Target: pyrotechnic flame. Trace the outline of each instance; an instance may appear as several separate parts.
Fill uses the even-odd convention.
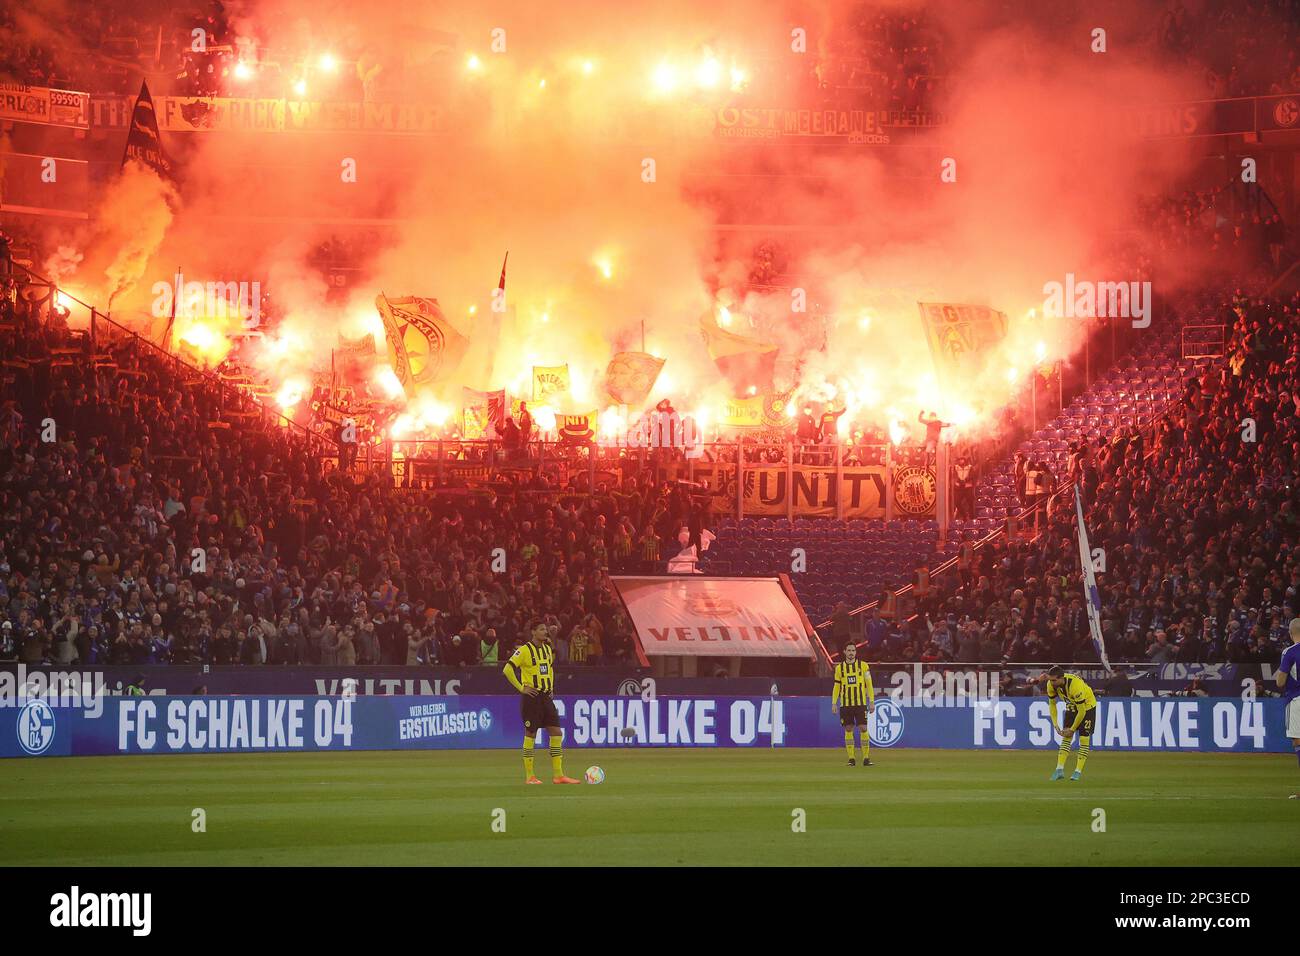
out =
[[[600,415],[598,419],[598,431],[601,438],[607,440],[614,440],[623,434],[626,429],[626,420],[617,406],[608,406]]]
[[[676,87],[678,82],[677,69],[669,63],[663,62],[656,67],[652,75],[652,82],[655,89],[659,92],[665,94],[671,93]]]
[[[377,369],[373,379],[383,390],[389,398],[398,398],[404,394],[402,384],[391,367],[387,366],[382,366]]]
[[[284,411],[288,411],[295,407],[301,400],[308,388],[308,384],[303,380],[294,378],[286,381],[277,392],[276,401]]]
[[[696,82],[702,87],[708,89],[716,87],[722,76],[722,66],[714,56],[707,56],[696,71]]]
[[[556,420],[556,413],[555,409],[547,405],[543,405],[532,409],[532,416],[535,424],[544,431],[551,431],[555,428]]]
[[[230,350],[230,341],[224,334],[204,321],[191,321],[177,331],[176,338],[187,345],[210,365],[218,364]]]

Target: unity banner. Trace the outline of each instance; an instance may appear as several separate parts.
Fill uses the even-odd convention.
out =
[[[570,385],[569,367],[565,364],[558,366],[533,366],[533,390],[532,401],[537,402],[543,402],[552,396],[565,394],[569,391]]]
[[[966,375],[978,372],[986,352],[1002,343],[1006,336],[1008,327],[1006,315],[986,306],[948,303],[928,303],[919,302],[918,306],[933,358],[940,373]]]
[[[788,475],[785,466],[746,467],[744,474],[743,507],[745,516],[836,517],[840,493],[844,496],[843,514],[845,518],[877,519],[886,516],[887,472],[883,465],[843,467],[841,477],[833,467],[796,465]],[[894,507],[900,516],[915,517],[933,516],[937,496],[933,471],[918,468],[915,475],[900,475],[905,469],[896,471]],[[736,497],[735,466],[712,463],[696,463],[690,473],[693,481],[707,483],[716,499],[714,510],[733,510]]]
[[[384,324],[392,367],[404,389],[426,385],[441,380],[454,371],[467,349],[469,340],[458,332],[443,316],[436,299],[420,297],[408,297],[390,300],[382,293],[376,297],[376,305]]]
[[[647,398],[666,361],[645,352],[627,351],[617,353],[607,365],[605,389],[614,402],[625,405],[639,405]]]

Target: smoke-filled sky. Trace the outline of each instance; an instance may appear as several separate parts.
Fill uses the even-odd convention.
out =
[[[235,32],[258,39],[260,57],[285,48],[338,55],[349,72],[357,60],[376,98],[400,96],[443,104],[443,136],[417,138],[356,133],[162,136],[182,167],[180,195],[169,200],[148,174],[125,175],[102,200],[108,225],[82,238],[76,275],[70,280],[102,304],[120,288],[113,312],[148,309],[151,285],[183,267],[187,278],[218,281],[261,280],[287,312],[282,348],[267,351],[266,369],[282,379],[326,367],[337,336],[377,329],[375,294],[433,296],[474,346],[459,371],[424,400],[457,405],[460,385],[529,394],[531,365],[569,364],[575,384],[561,411],[585,412],[611,404],[598,387],[606,362],[619,349],[639,348],[643,321],[647,350],[668,360],[653,397],[672,396],[680,409],[713,409],[730,388],[709,359],[698,331],[700,315],[728,306],[732,330],[779,343],[778,386],[800,386],[799,400],[848,402],[855,415],[911,419],[924,407],[974,429],[1008,398],[1042,340],[1048,358],[1071,357],[1082,330],[1069,319],[1046,326],[1026,313],[1042,307],[1044,283],[1073,274],[1100,280],[1140,278],[1101,272],[1098,256],[1130,222],[1137,198],[1175,187],[1193,162],[1181,149],[1151,150],[1127,134],[1123,112],[1141,102],[1165,103],[1200,97],[1199,79],[1155,65],[1149,45],[1160,11],[1156,4],[1022,4],[1033,20],[1012,20],[975,1],[928,5],[945,38],[946,91],[937,101],[946,123],[897,147],[777,148],[714,140],[700,122],[737,81],[757,106],[802,106],[809,94],[789,81],[866,11],[916,9],[909,3],[656,2],[624,6],[597,0],[412,3],[260,0],[239,6]],[[1013,323],[1004,349],[968,381],[937,377],[915,307],[918,300],[986,304],[1007,313]],[[308,251],[351,218],[375,222],[361,277],[346,303],[326,304],[324,280],[306,262]],[[745,298],[743,287],[755,243],[779,239],[793,256],[786,269],[829,321],[824,350],[785,292]],[[507,249],[509,311],[495,327],[487,306]],[[341,182],[340,163],[356,159],[358,183]],[[790,50],[795,29],[807,31],[807,54]],[[1107,52],[1092,52],[1094,27],[1106,29]],[[763,228],[734,228],[749,206]],[[716,68],[717,90],[699,90],[699,78]],[[493,29],[504,28],[506,50],[492,52]],[[955,182],[941,181],[942,162],[955,161]],[[705,198],[721,183],[725,205]],[[654,160],[654,182],[645,182],[645,160]]]

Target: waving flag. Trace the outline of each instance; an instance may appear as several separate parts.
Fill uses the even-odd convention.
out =
[[[151,168],[163,178],[172,177],[172,165],[163,152],[160,138],[159,127],[153,101],[146,84],[143,80],[132,114],[122,163],[123,167],[131,160],[136,160]]]
[[[498,431],[503,423],[505,412],[506,398],[504,389],[488,392],[479,391],[466,387],[462,389],[463,421],[463,437],[469,440],[475,440],[493,437],[493,430]]]
[[[1074,485],[1078,531],[1078,542],[1085,587],[1085,601],[1091,636],[1101,662],[1107,671],[1111,670],[1100,625],[1101,600],[1094,573],[1091,552],[1084,517],[1084,512],[1078,484]]]
[[[1008,323],[1005,314],[985,306],[953,303],[928,303],[918,302],[918,306],[936,367],[944,374],[967,374],[981,367],[986,355],[1002,343],[1006,336]]]
[[[606,391],[616,403],[628,405],[638,405],[645,401],[665,363],[664,359],[640,351],[624,351],[613,356],[606,370]]]
[[[710,315],[706,314],[700,317],[700,329],[710,356],[739,393],[752,387],[759,391],[765,390],[771,384],[778,350],[778,346],[743,337],[719,327]]]
[[[392,367],[404,388],[423,386],[443,379],[456,369],[470,343],[443,316],[436,299],[417,297],[408,297],[390,300],[382,293],[376,297],[376,306],[383,321]]]
[[[533,366],[533,402],[544,402],[554,395],[561,395],[567,393],[570,388],[570,377],[567,363],[559,366]]]

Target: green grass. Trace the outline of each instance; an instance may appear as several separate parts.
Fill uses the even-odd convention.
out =
[[[27,759],[0,761],[0,865],[323,865],[564,864],[1057,865],[1290,865],[1300,847],[1300,802],[1285,799],[1300,783],[1293,757],[1266,755],[1096,753],[1081,784],[1048,782],[1055,754],[1012,751],[875,751],[878,766],[849,768],[837,750],[571,750],[565,764],[571,775],[596,762],[609,774],[603,786],[524,787],[516,752],[392,752]],[[191,832],[191,810],[206,809],[207,833]],[[793,809],[806,811],[807,832],[792,833]],[[1106,811],[1106,833],[1092,832],[1094,807]],[[506,833],[491,832],[495,808],[506,811]],[[545,750],[539,747],[538,768],[550,770]]]

